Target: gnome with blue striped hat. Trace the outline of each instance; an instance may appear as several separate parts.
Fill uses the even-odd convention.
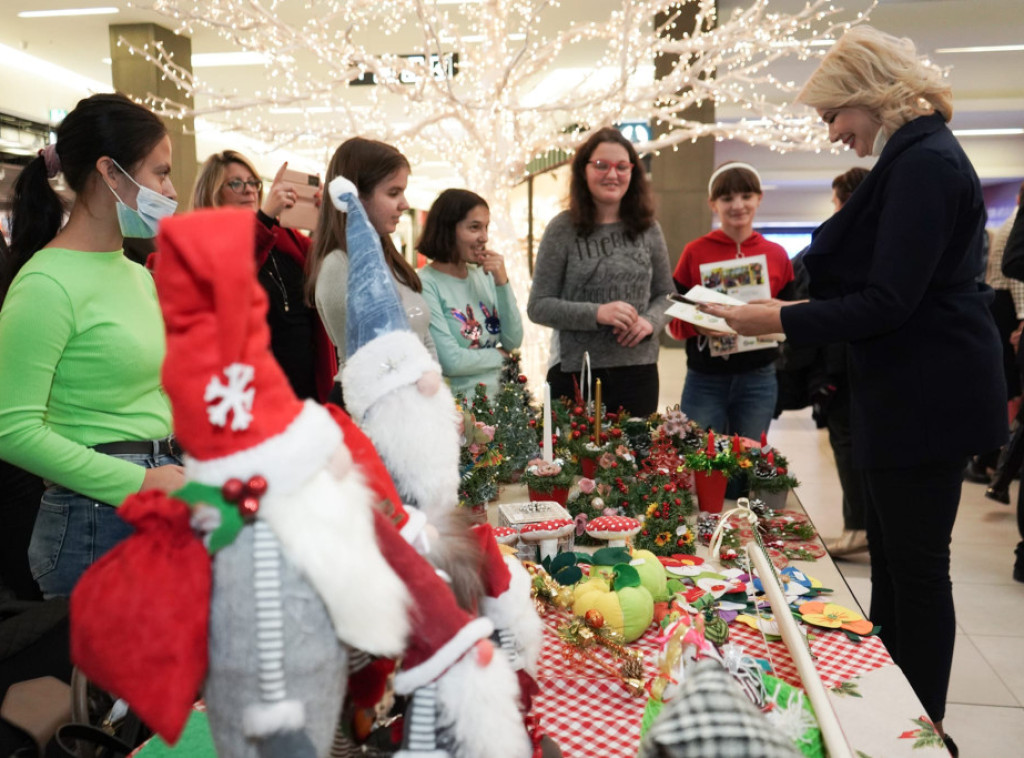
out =
[[[479,596],[468,603],[459,597],[462,607],[484,606],[481,565],[463,552],[450,562],[446,555],[457,553],[466,545],[451,525],[456,510],[459,484],[458,457],[460,449],[453,396],[441,377],[441,368],[408,324],[393,277],[386,264],[380,237],[370,222],[353,183],[340,175],[328,184],[328,196],[337,209],[346,214],[346,249],[348,257],[346,356],[341,381],[347,411],[373,442],[400,494],[410,518],[401,533],[460,586],[459,573],[473,572]],[[468,653],[446,671],[433,673],[406,654],[394,679],[395,693],[410,696],[402,758],[437,756],[512,758],[529,756],[532,751],[519,707],[519,683],[506,658],[499,654],[490,658],[479,647],[476,654]],[[502,588],[509,587],[508,571],[501,564],[506,580]],[[522,595],[533,613],[528,591]]]

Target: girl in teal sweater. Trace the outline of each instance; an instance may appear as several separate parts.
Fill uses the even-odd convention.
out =
[[[171,144],[160,118],[122,96],[105,94],[83,99],[58,127],[56,144],[48,147],[20,173],[13,197],[11,250],[0,279],[0,457],[47,481],[28,551],[30,568],[45,596],[68,596],[82,571],[131,531],[114,511],[127,495],[145,489],[173,490],[184,484],[183,472],[172,452],[170,407],[159,381],[165,346],[163,324],[150,274],[122,254],[123,237],[154,236],[159,218],[174,212],[175,194],[170,178]],[[76,199],[62,228],[63,204],[47,181],[61,171]]]
[[[489,209],[485,200],[468,189],[447,189],[436,199],[428,214],[417,250],[432,261],[420,271],[424,297],[430,308],[430,330],[445,378],[449,381],[453,394],[471,398],[477,383],[486,384],[488,397],[496,397],[504,358],[521,344],[523,335],[522,322],[502,256],[486,247],[488,239]]]

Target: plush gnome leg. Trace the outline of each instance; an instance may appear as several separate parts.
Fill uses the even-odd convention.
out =
[[[494,537],[493,528],[485,524],[473,527],[473,532],[481,547],[483,555],[482,576],[484,587],[484,595],[480,609],[481,613],[492,621],[498,634],[501,650],[508,658],[514,671],[523,670],[531,676],[536,675],[536,665],[543,637],[543,623],[537,613],[531,597],[532,579],[519,561],[513,557],[504,557]]]
[[[240,532],[235,541],[215,554],[209,633],[210,667],[204,692],[213,739],[219,758],[299,758],[327,755],[344,693],[347,652],[337,637],[322,600],[280,551],[276,538],[266,525],[258,521]]]

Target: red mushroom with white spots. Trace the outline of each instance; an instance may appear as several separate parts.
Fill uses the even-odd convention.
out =
[[[604,515],[589,521],[586,526],[586,531],[588,535],[596,539],[607,540],[609,547],[624,547],[627,539],[639,532],[642,526],[641,521],[628,517]]]
[[[509,526],[499,526],[494,528],[494,534],[495,538],[498,543],[510,546],[515,545],[519,539],[519,532],[515,529]]]
[[[526,542],[539,542],[541,560],[547,557],[554,558],[557,553],[557,545],[560,538],[568,535],[575,528],[572,519],[554,519],[546,521],[532,523],[522,526],[519,537]]]

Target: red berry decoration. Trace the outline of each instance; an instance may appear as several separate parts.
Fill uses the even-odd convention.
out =
[[[247,483],[247,489],[250,494],[258,498],[263,496],[266,493],[268,486],[267,480],[262,476],[256,475],[251,477]]]
[[[225,500],[229,502],[236,503],[240,500],[244,492],[245,486],[241,480],[236,478],[232,478],[225,482],[222,488],[221,493]]]
[[[537,420],[532,418],[531,418],[528,425],[532,428],[536,428],[537,424]]]
[[[257,497],[247,496],[242,498],[238,505],[238,509],[243,518],[247,520],[254,518],[259,510],[259,501]]]
[[[595,609],[590,609],[585,614],[585,622],[591,627],[595,629],[599,629],[603,627],[605,623],[605,620],[601,612]]]
[[[579,430],[573,430],[572,435],[573,439],[578,439],[582,436]]]
[[[518,377],[518,382],[521,384],[525,384],[527,381],[527,376],[524,374],[520,374]]]
[[[613,437],[617,438],[621,437],[623,431],[619,428],[615,428],[613,429],[612,429],[611,433]]]
[[[581,415],[584,413],[584,409],[580,406],[575,406],[573,409],[573,414],[576,415]]]

